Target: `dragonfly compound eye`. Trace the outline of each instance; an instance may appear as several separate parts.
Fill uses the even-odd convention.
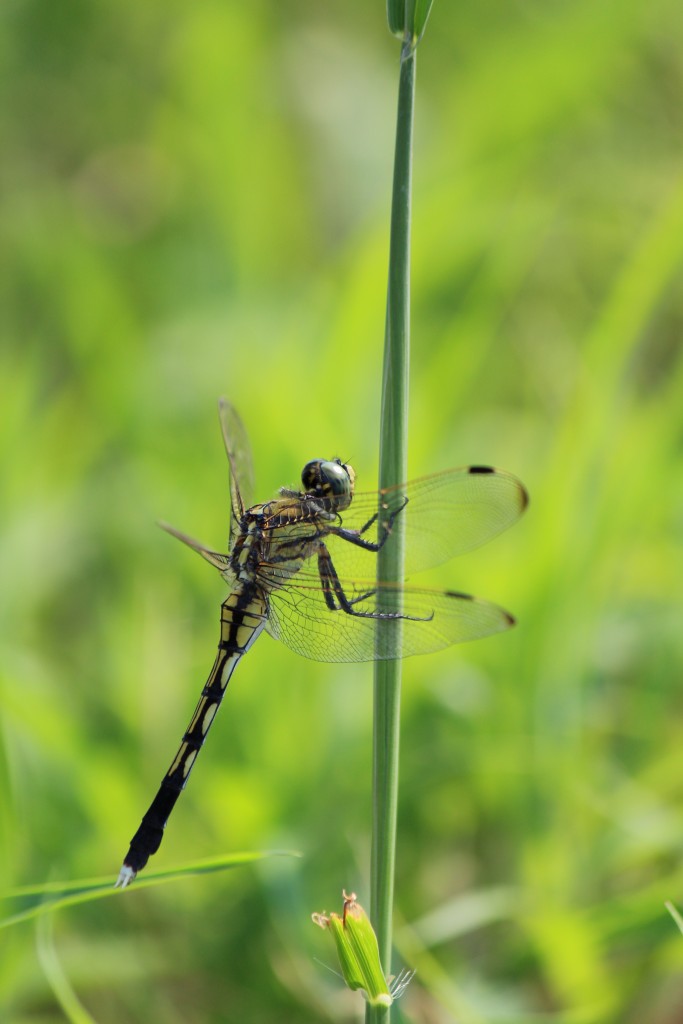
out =
[[[301,477],[304,488],[307,493],[313,492],[317,491],[320,485],[321,477],[321,468],[323,460],[318,459],[307,462],[302,471]]]
[[[333,498],[350,498],[353,491],[353,480],[355,475],[351,469],[337,460],[332,461],[314,460],[306,464],[302,472],[302,481],[307,493],[315,493],[321,496]]]

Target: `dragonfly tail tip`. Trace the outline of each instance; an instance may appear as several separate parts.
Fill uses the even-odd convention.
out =
[[[128,865],[124,863],[120,871],[115,884],[115,888],[125,888],[133,881],[136,876],[136,871]]]

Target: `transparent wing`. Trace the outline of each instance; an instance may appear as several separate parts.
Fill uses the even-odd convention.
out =
[[[186,545],[199,554],[213,566],[219,570],[230,586],[234,580],[234,575],[230,567],[230,560],[228,555],[217,552],[209,548],[199,541],[180,531],[165,522],[161,521],[157,524],[168,533]]]
[[[230,544],[231,548],[238,531],[238,525],[245,509],[250,507],[253,501],[253,489],[254,479],[251,449],[246,429],[234,407],[228,400],[223,397],[219,399],[219,416],[224,443],[230,466],[230,484],[232,513],[230,527]]]
[[[267,631],[297,653],[313,660],[336,662],[360,662],[430,653],[454,644],[475,639],[506,630],[514,624],[514,619],[500,607],[461,593],[398,587],[384,587],[378,590],[376,585],[345,580],[339,581],[356,612],[375,613],[378,607],[402,598],[404,614],[412,617],[401,621],[401,630],[398,636],[393,623],[329,609],[324,598],[318,574],[301,571],[296,575],[296,584],[272,592],[269,597],[270,612]]]
[[[520,517],[528,502],[527,493],[519,480],[509,473],[489,467],[470,466],[451,469],[378,492],[360,493],[353,498],[350,508],[339,516],[343,528],[359,531],[364,539],[376,543],[378,539],[377,519],[364,529],[380,509],[385,515],[397,510],[405,532],[405,574],[435,566],[485,543],[509,527]],[[332,535],[328,535],[325,540],[338,573],[348,578],[374,579],[377,555]],[[288,526],[288,535],[292,540],[297,533],[303,538],[310,537],[314,530],[311,520],[304,518],[297,526]],[[330,502],[320,499],[315,501],[323,513],[332,508]]]

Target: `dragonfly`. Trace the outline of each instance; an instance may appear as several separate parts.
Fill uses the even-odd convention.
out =
[[[388,488],[357,494],[354,467],[338,458],[309,460],[302,470],[302,489],[281,488],[277,497],[264,503],[250,504],[253,487],[252,462],[247,432],[235,408],[225,399],[219,401],[219,417],[230,470],[231,511],[228,554],[218,552],[164,523],[160,525],[218,569],[230,590],[221,607],[220,636],[216,658],[179,748],[127,851],[116,885],[125,888],[159,849],[169,817],[185,786],[219,708],[235,667],[264,630],[302,656],[324,662],[363,662],[430,653],[454,644],[501,632],[515,624],[512,615],[495,604],[456,590],[443,591],[377,581],[377,554],[400,528],[405,540],[405,575],[435,566],[487,542],[515,522],[528,504],[527,490],[515,476],[489,466],[473,465],[451,469]]]

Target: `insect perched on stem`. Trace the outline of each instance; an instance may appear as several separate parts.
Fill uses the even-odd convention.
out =
[[[231,589],[221,608],[221,628],[217,656],[179,749],[131,843],[116,884],[125,888],[160,846],[164,828],[208,733],[235,667],[264,629],[302,656],[322,661],[359,662],[422,654],[505,630],[515,623],[513,617],[498,606],[457,591],[440,591],[376,582],[376,555],[399,527],[405,535],[405,573],[432,567],[486,542],[515,522],[529,501],[525,489],[513,475],[483,465],[452,469],[377,492],[355,493],[355,470],[338,459],[315,459],[303,466],[301,491],[282,488],[274,500],[250,506],[251,460],[247,434],[233,406],[221,399],[220,420],[231,473],[231,514],[229,554],[218,553],[163,523],[166,530],[192,548],[219,570]]]

